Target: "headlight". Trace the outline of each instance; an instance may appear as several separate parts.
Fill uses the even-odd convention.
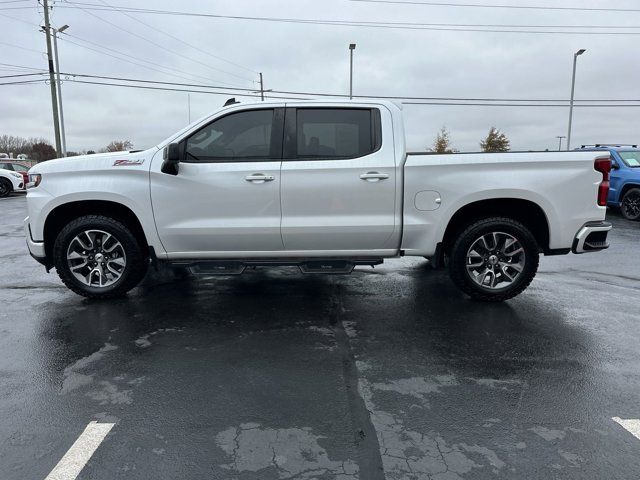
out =
[[[9,172],[13,177],[21,179],[22,177],[22,175],[21,174],[14,171],[11,171]]]
[[[42,178],[42,174],[29,174],[29,180],[26,186],[26,188],[34,188],[38,186],[41,182]]]

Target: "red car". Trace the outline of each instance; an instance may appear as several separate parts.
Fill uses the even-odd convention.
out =
[[[28,173],[29,167],[23,164],[11,161],[8,159],[0,159],[0,169],[3,169],[17,172],[21,174],[23,178],[23,183],[25,186],[28,182]]]

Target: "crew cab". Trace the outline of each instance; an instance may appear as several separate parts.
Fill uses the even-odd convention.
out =
[[[356,266],[381,264],[383,260],[408,255],[428,258],[435,268],[446,266],[454,283],[472,298],[487,301],[502,301],[520,294],[536,275],[540,254],[551,255],[598,251],[608,247],[607,237],[612,225],[604,221],[611,163],[608,152],[465,154],[438,155],[406,152],[402,107],[387,101],[356,102],[228,103],[222,109],[193,123],[153,148],[137,152],[119,152],[59,159],[38,164],[30,170],[27,217],[24,224],[30,254],[49,269],[54,267],[63,282],[73,291],[87,297],[110,297],[123,294],[139,284],[151,262],[160,262],[187,267],[196,275],[239,274],[248,266],[298,265],[304,273],[350,273]]]
[[[640,220],[640,150],[637,144],[630,144],[626,145],[618,144],[596,144],[594,145],[582,145],[579,150],[586,151],[604,151],[610,153],[612,161],[612,167],[609,193],[607,203],[609,207],[618,208],[624,217],[629,220],[635,221]]]

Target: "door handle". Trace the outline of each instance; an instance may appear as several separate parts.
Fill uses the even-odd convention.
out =
[[[360,179],[365,180],[371,182],[377,182],[381,180],[388,179],[390,175],[386,174],[382,174],[377,172],[368,172],[368,173],[360,175]]]
[[[245,177],[245,180],[250,182],[257,183],[262,183],[275,180],[275,176],[271,175],[259,174],[253,174]]]

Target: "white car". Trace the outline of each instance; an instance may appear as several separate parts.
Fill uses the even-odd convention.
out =
[[[348,273],[357,265],[377,265],[385,259],[407,255],[427,257],[436,268],[446,264],[456,285],[475,299],[500,302],[524,291],[536,274],[539,256],[605,250],[611,225],[604,221],[611,163],[609,155],[598,152],[569,152],[436,155],[406,152],[402,109],[389,101],[364,102],[312,102],[232,104],[192,124],[150,150],[75,157],[40,163],[31,169],[25,230],[30,253],[48,269],[55,267],[62,281],[76,293],[89,297],[109,297],[125,293],[139,283],[151,261],[188,266],[192,272],[206,275],[240,273],[248,266],[298,265],[304,273]]]
[[[9,196],[12,192],[17,191],[24,190],[25,186],[22,175],[17,172],[4,169],[0,169],[0,198]]]

